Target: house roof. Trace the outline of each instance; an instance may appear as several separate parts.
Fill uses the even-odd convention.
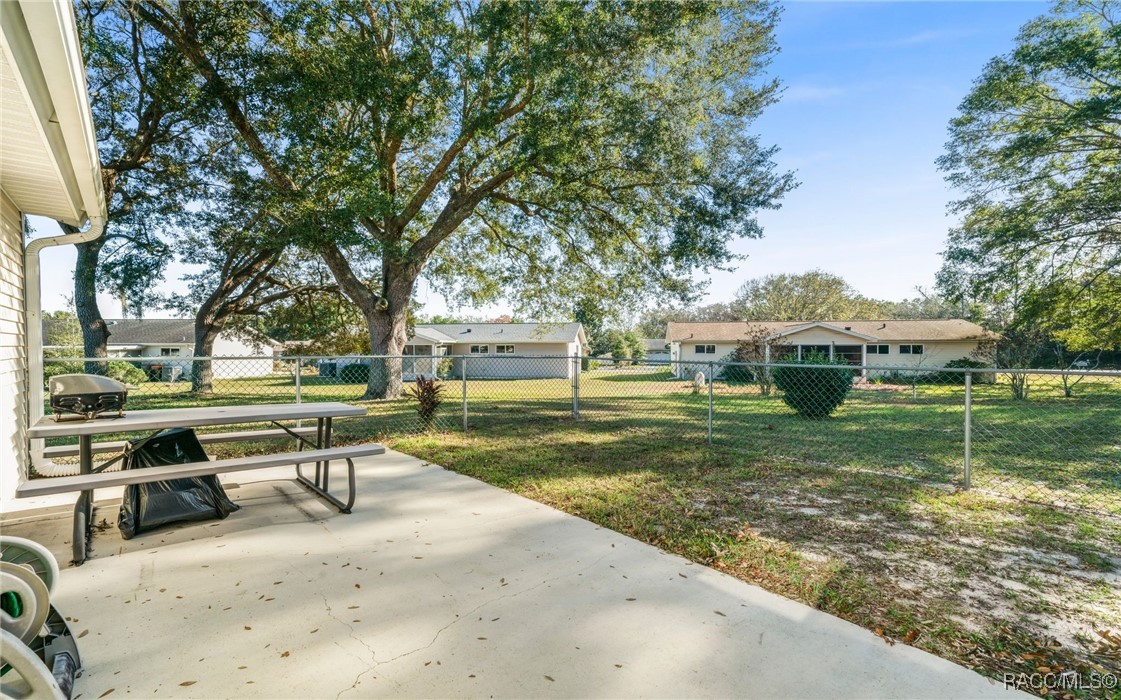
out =
[[[109,347],[152,345],[194,345],[194,319],[106,319],[110,335],[107,343]],[[68,330],[74,333],[78,332],[77,320],[73,319],[44,319],[44,336],[48,337],[52,330]],[[260,342],[276,344],[273,340],[263,338]]]
[[[732,342],[752,337],[761,331],[770,336],[779,336],[807,329],[812,326],[823,327],[840,332],[882,341],[968,341],[996,338],[994,334],[973,323],[960,319],[932,319],[926,320],[791,321],[709,322],[669,322],[667,326],[667,342],[677,342],[689,340],[706,341],[727,341]]]
[[[437,334],[444,336],[447,340],[436,340],[445,343],[563,343],[583,341],[584,337],[583,329],[581,323],[467,323],[463,324],[417,324],[415,328],[416,336],[434,340]]]
[[[4,116],[0,123],[0,177],[6,193],[23,213],[43,215],[80,227],[91,217],[106,217],[95,134],[72,4],[64,0],[16,0],[5,2],[0,17],[0,111]]]
[[[107,321],[109,333],[109,345],[132,344],[194,344],[194,319],[117,319]]]

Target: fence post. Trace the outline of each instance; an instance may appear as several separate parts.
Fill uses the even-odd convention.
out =
[[[461,360],[462,399],[462,427],[465,432],[468,427],[467,391],[467,382],[468,358],[462,355]]]
[[[710,445],[713,443],[713,391],[714,369],[714,363],[709,361],[708,370],[708,408],[707,431],[707,440]]]
[[[581,362],[579,356],[573,356],[573,402],[572,415],[574,419],[580,419],[580,384]]]
[[[963,490],[970,490],[971,472],[971,443],[972,421],[971,417],[972,405],[972,371],[966,370],[964,378],[965,386],[964,409],[964,458],[963,481]]]

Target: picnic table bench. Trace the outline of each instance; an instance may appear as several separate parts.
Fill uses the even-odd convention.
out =
[[[350,512],[355,500],[356,482],[353,458],[385,453],[385,448],[377,444],[337,447],[331,445],[333,418],[365,415],[365,409],[338,402],[306,404],[274,404],[129,411],[122,417],[56,421],[51,415],[40,418],[28,431],[30,439],[78,437],[79,475],[28,480],[16,488],[16,497],[29,497],[78,491],[80,495],[75,505],[72,544],[75,565],[83,563],[87,555],[87,540],[92,524],[93,491],[100,488],[284,466],[296,466],[296,481],[345,513]],[[188,428],[263,422],[274,424],[276,429],[248,434],[268,438],[289,436],[297,440],[297,451],[290,452],[111,472],[105,470],[124,458],[130,443],[121,441],[93,443],[95,435],[153,431],[152,436],[170,428]],[[348,463],[348,494],[345,502],[329,493],[330,461],[343,460]],[[311,428],[286,428],[279,421],[315,420],[314,442],[310,441]],[[120,454],[94,468],[93,454],[121,450]],[[49,448],[53,456],[75,455],[72,446]],[[315,463],[314,479],[304,477],[300,465]],[[215,435],[241,439],[238,433],[211,434],[207,442],[215,442]]]

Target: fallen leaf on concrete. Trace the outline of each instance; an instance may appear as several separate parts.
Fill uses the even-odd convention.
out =
[[[554,682],[554,678],[548,675],[544,675],[544,678],[549,681],[552,682]]]
[[[289,651],[285,651],[280,655],[282,659],[290,656],[290,652]]]
[[[191,680],[189,681],[185,681],[180,683],[179,685],[183,687],[194,685],[197,681]]]
[[[625,599],[627,600],[625,601],[631,602],[636,601],[636,598],[630,597]]]
[[[78,639],[82,638],[88,634],[89,630],[88,629],[81,631],[77,636]]]
[[[245,625],[244,628],[246,630],[250,630],[252,629],[251,626]]]
[[[114,692],[115,688],[110,688],[100,695],[99,698],[103,698]]]

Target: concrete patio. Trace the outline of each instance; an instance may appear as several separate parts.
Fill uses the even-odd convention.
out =
[[[188,525],[123,542],[115,528],[117,494],[105,489],[97,515],[114,526],[96,534],[89,563],[64,570],[54,598],[80,638],[86,670],[74,690],[83,697],[542,697],[1004,697],[1012,693],[970,671],[901,643],[891,646],[866,630],[548,507],[395,452],[360,463],[358,503],[352,515],[340,515],[290,481],[290,470],[230,475],[229,494],[244,507],[225,521]],[[3,532],[38,539],[65,562],[69,555],[69,509],[59,506],[5,514]]]

